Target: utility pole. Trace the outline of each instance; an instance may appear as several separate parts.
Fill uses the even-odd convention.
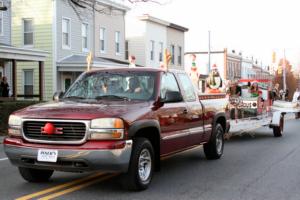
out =
[[[210,72],[211,66],[211,52],[210,37],[210,29],[208,32],[208,74]]]
[[[286,92],[286,88],[287,90],[286,85],[286,59],[285,48],[284,50],[284,54],[283,69],[283,88],[284,92]]]
[[[95,16],[96,18],[95,14],[96,0],[94,0],[93,3],[93,29],[92,27],[93,31],[92,29],[93,36],[92,36],[94,41],[96,41],[95,36]],[[93,42],[92,47],[92,51],[95,56],[95,42]]]

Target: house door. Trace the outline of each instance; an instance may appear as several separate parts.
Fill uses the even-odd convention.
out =
[[[4,77],[3,76],[3,68],[4,67],[0,66],[0,78]]]
[[[63,92],[66,92],[68,90],[72,83],[73,82],[72,75],[68,74],[63,74],[62,77],[62,88]]]

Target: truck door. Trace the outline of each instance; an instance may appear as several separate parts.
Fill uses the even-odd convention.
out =
[[[186,105],[184,101],[180,102],[174,102],[164,103],[164,105],[156,111],[156,115],[159,120],[161,129],[162,142],[161,149],[161,154],[164,155],[184,148],[188,146],[187,140],[189,133],[189,127],[185,122],[187,109]],[[171,73],[167,72],[162,75],[160,87],[160,98],[164,99],[167,91],[175,91],[180,92],[179,87],[174,75]]]
[[[189,145],[193,145],[200,144],[203,140],[204,129],[203,110],[202,105],[199,100],[195,89],[188,75],[184,73],[178,73],[177,75],[179,80],[183,95],[185,101],[187,106],[187,112],[185,126],[189,127],[189,130],[190,134],[188,140]]]

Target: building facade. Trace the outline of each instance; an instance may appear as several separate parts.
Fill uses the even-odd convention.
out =
[[[242,58],[241,67],[241,78],[244,79],[250,79],[250,78],[255,76],[255,71],[253,69],[253,63],[252,59],[242,57],[244,58]]]
[[[238,54],[236,54],[234,50],[231,52],[230,53],[225,50],[226,58],[226,74],[225,79],[230,80],[237,80],[241,78],[242,73],[241,68],[242,70],[242,55]]]
[[[0,7],[6,8],[7,10],[0,11],[0,45],[10,45],[11,43],[11,9],[10,0],[1,0],[0,3]],[[2,76],[6,76],[8,78],[8,82],[10,86],[11,84],[11,65],[10,63],[0,59],[0,79]]]
[[[18,47],[27,48],[37,48],[48,52],[49,54],[45,62],[44,71],[45,80],[44,81],[45,93],[44,95],[46,100],[51,99],[54,92],[59,91],[65,91],[79,75],[87,69],[86,58],[90,52],[93,56],[92,68],[96,67],[125,66],[125,23],[124,16],[128,8],[120,4],[112,2],[108,0],[99,0],[95,1],[95,9],[82,8],[73,3],[69,0],[12,0],[12,25],[13,29],[12,33],[12,44]],[[34,68],[35,63],[26,63],[19,67],[17,74],[19,80],[18,90],[22,91],[25,85],[30,85],[33,89],[33,93],[38,89],[37,72]],[[105,47],[105,52],[100,50],[100,43],[104,43]],[[105,29],[104,34],[100,32],[102,26]],[[118,32],[115,37],[111,36],[113,32]],[[116,43],[118,43],[118,49],[115,50]]]
[[[128,55],[134,55],[136,59],[136,64],[141,66],[152,67],[160,67],[163,61],[164,50],[168,49],[172,56],[170,63],[170,67],[178,69],[184,69],[184,33],[189,30],[184,27],[153,17],[149,15],[144,15],[137,18],[135,17],[130,17],[130,16],[126,18],[126,38],[128,45]]]
[[[8,9],[4,11],[0,11],[0,42],[1,44],[5,44],[10,45],[11,43],[11,8],[11,4],[10,0],[0,0],[0,7],[4,7]]]

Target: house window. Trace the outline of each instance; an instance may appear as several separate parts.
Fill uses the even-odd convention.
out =
[[[120,33],[121,32],[117,31],[115,33],[115,48],[116,54],[120,54]]]
[[[100,51],[101,53],[105,53],[106,49],[105,48],[105,28],[101,27],[100,30]]]
[[[160,42],[159,45],[160,50],[159,55],[159,60],[160,62],[163,61],[163,42]]]
[[[23,71],[24,77],[24,94],[26,99],[30,99],[32,98],[34,86],[33,85],[33,70],[25,70]]]
[[[33,20],[31,19],[23,19],[23,39],[24,45],[33,45]]]
[[[128,39],[125,43],[125,59],[128,60],[129,58],[129,44]]]
[[[182,47],[180,46],[178,46],[178,65],[181,65],[182,63]]]
[[[0,35],[3,35],[3,11],[0,11]],[[0,1],[0,6],[3,7],[4,5],[2,1]]]
[[[152,39],[150,42],[150,60],[152,60],[153,62],[154,58],[154,53],[155,43]]]
[[[70,44],[70,19],[64,18],[62,20],[62,44],[63,48],[70,48],[71,45]]]
[[[82,49],[85,51],[89,50],[88,49],[88,24],[84,23],[82,25]]]
[[[171,62],[173,64],[175,64],[175,55],[174,57],[175,53],[175,46],[173,45],[171,45],[171,57],[172,55]]]

